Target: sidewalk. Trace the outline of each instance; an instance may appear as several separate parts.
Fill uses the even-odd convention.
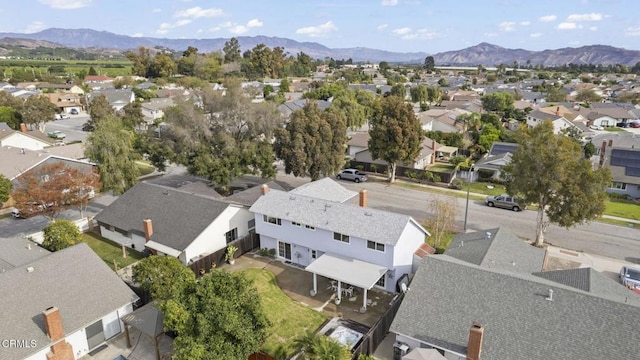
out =
[[[621,267],[625,265],[634,266],[638,266],[638,264],[633,263],[622,260],[609,258],[605,257],[566,249],[550,245],[546,247],[550,257],[556,258],[577,263],[579,268],[590,267],[601,272],[607,276],[618,281],[618,275]]]

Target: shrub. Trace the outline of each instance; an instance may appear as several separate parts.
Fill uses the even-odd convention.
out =
[[[458,190],[462,190],[463,186],[465,185],[465,181],[463,179],[459,178],[454,178],[449,185],[449,189],[450,188]]]
[[[481,179],[491,179],[495,172],[493,170],[485,169],[479,169],[478,174]]]
[[[268,251],[268,255],[275,258],[276,254],[276,249],[274,248],[270,248]]]

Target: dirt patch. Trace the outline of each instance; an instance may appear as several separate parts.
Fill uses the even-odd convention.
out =
[[[557,270],[571,269],[575,268],[579,268],[581,264],[578,262],[565,259],[551,256],[549,256],[548,261],[545,267],[544,271]]]

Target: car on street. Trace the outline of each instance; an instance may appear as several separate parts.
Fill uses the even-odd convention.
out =
[[[592,125],[588,127],[593,130],[597,130],[601,131],[605,129],[601,126],[599,125]]]
[[[640,128],[640,121],[636,121],[638,120],[634,121],[633,121],[630,123],[630,127],[633,128]]]
[[[70,114],[74,115],[78,115],[79,113],[77,109],[71,109],[70,112]]]
[[[47,133],[47,136],[54,139],[63,139],[67,136],[62,131],[56,130],[57,131],[52,131]]]
[[[485,200],[486,205],[490,207],[496,207],[513,210],[514,211],[520,211],[526,209],[526,206],[522,205],[513,197],[506,194],[504,194],[497,196],[487,196]]]
[[[619,275],[621,283],[627,287],[632,289],[636,288],[640,288],[640,268],[636,268],[628,266],[623,266],[620,271],[620,275]]]
[[[357,183],[366,181],[369,177],[365,174],[360,172],[356,169],[343,169],[336,175],[337,179],[351,180]]]
[[[55,120],[71,119],[70,118],[70,116],[66,114],[56,114],[55,116]]]

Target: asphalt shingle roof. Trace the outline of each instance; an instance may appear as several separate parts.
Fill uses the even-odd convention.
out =
[[[345,188],[330,178],[326,177],[321,179],[304,184],[288,192],[291,194],[296,194],[319,199],[335,202],[344,203],[356,196],[358,193]]]
[[[267,215],[316,227],[389,245],[395,245],[408,223],[412,222],[419,226],[410,216],[374,209],[345,204],[275,190],[271,190],[265,195],[260,197],[249,210],[255,213]]]
[[[128,232],[144,235],[143,224],[143,219],[151,219],[153,226],[152,240],[181,252],[215,219],[231,204],[206,197],[149,183],[143,182],[135,185],[95,217],[98,222],[109,225]]]
[[[42,312],[53,305],[59,309],[65,334],[70,334],[83,328],[112,312],[138,299],[135,294],[86,244],[82,243],[51,254],[26,265],[20,266],[0,274],[0,287],[1,291],[0,302],[0,339],[20,339],[35,340],[37,346],[33,348],[25,347],[3,347],[0,353],[0,360],[12,360],[24,358],[50,345],[51,341],[45,331],[44,319]],[[34,268],[31,272],[27,271],[27,267]]]
[[[470,327],[474,320],[484,325],[484,336],[481,358],[485,360],[579,359],[584,360],[619,359],[630,359],[638,357],[637,347],[640,341],[637,323],[640,313],[637,299],[632,299],[636,295],[627,290],[628,298],[621,297],[616,301],[604,298],[531,275],[510,274],[500,270],[486,268],[465,263],[445,255],[433,255],[425,258],[416,274],[392,324],[390,330],[462,354],[466,353]],[[553,301],[547,300],[549,289],[553,289]]]
[[[27,264],[47,255],[51,252],[39,246],[35,243],[29,240],[21,238],[0,238],[0,273],[22,265]]]

